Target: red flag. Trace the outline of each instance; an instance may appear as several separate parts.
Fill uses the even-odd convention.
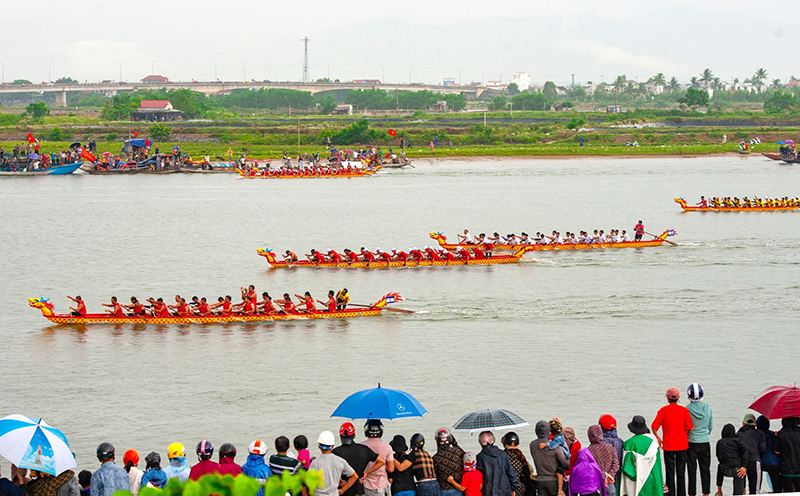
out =
[[[136,131],[133,132],[134,137],[138,137],[138,132]]]
[[[28,142],[33,143],[35,142],[35,138],[33,136],[31,132],[29,132],[27,139]]]
[[[85,149],[82,149],[80,155],[81,157],[90,161],[90,162],[94,162],[96,161],[96,157],[91,154],[90,152]]]
[[[388,133],[389,133],[390,136],[394,137],[398,134],[393,129],[389,129]]]

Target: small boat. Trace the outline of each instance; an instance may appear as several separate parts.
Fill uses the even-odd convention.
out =
[[[533,246],[526,246],[509,255],[502,254],[492,255],[492,257],[449,260],[427,260],[417,261],[413,260],[401,261],[380,261],[330,262],[316,263],[306,260],[299,260],[288,265],[290,267],[315,267],[338,268],[390,268],[413,267],[446,266],[485,265],[514,263],[519,262],[523,254],[531,250]],[[286,268],[288,264],[283,260],[277,260],[271,249],[257,249],[258,254],[266,258],[272,268]]]
[[[752,152],[748,149],[740,149],[737,151],[741,154],[749,154]]]
[[[800,205],[794,206],[771,206],[749,207],[729,207],[725,206],[711,207],[688,206],[684,198],[679,198],[675,197],[674,201],[679,204],[684,211],[720,211],[743,212],[766,211],[777,211],[800,210]]]
[[[253,169],[248,171],[236,169],[242,178],[253,179],[299,179],[322,178],[351,178],[367,176],[375,173],[375,170],[360,170],[356,173],[349,173],[325,174],[317,172],[312,174],[307,172],[298,174],[294,173],[290,174],[280,174],[276,171]]]
[[[783,160],[783,156],[778,152],[761,152],[762,155],[769,159],[777,161],[779,160]]]
[[[548,251],[604,249],[617,248],[632,248],[655,247],[661,246],[668,236],[675,235],[675,231],[671,229],[665,231],[653,240],[645,241],[635,241],[612,243],[582,243],[572,244],[568,243],[556,244],[532,244],[528,245],[516,244],[503,244],[493,245],[493,250],[509,250],[514,251],[519,250],[525,247],[530,247],[530,251]],[[459,244],[447,243],[446,238],[441,232],[430,232],[430,237],[438,242],[441,247],[448,250],[454,250],[459,247],[466,248],[477,246],[474,244]]]
[[[34,176],[57,175],[66,175],[71,174],[81,167],[83,163],[81,162],[75,162],[75,163],[49,167],[45,170],[43,169],[36,171],[21,170],[15,171],[0,171],[0,176]]]
[[[347,308],[343,310],[327,311],[320,311],[316,313],[278,314],[274,315],[260,314],[248,315],[242,314],[201,316],[197,315],[185,317],[177,316],[160,317],[127,315],[120,317],[114,317],[108,314],[88,314],[84,316],[76,316],[69,314],[55,314],[54,305],[44,298],[28,298],[29,306],[39,309],[45,318],[56,324],[78,325],[89,324],[206,324],[233,323],[246,323],[270,321],[303,320],[347,318],[378,316],[387,305],[403,299],[398,293],[389,293],[374,304],[360,308]]]

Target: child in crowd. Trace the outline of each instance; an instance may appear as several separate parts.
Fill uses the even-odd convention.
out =
[[[716,496],[722,496],[722,487],[725,476],[733,478],[733,495],[743,495],[745,487],[745,479],[747,472],[746,468],[748,464],[749,455],[747,449],[740,441],[736,434],[735,427],[731,424],[726,424],[723,428],[721,434],[721,439],[717,441],[716,448],[716,454],[718,462],[717,477],[717,491]]]
[[[299,435],[294,438],[293,443],[294,448],[297,452],[297,459],[307,471],[309,467],[312,460],[309,450],[307,449],[308,445],[308,441],[305,435]]]
[[[481,472],[476,469],[477,465],[476,455],[471,452],[466,452],[463,457],[463,471],[461,484],[457,483],[452,475],[447,479],[450,484],[458,490],[464,493],[464,496],[481,496],[481,492],[483,483],[483,476]]]
[[[561,447],[568,461],[570,457],[570,449],[566,442],[563,432],[563,428],[559,418],[553,418],[549,422],[551,433],[551,441],[548,443],[541,443],[539,447],[542,449],[552,450]]]
[[[82,470],[78,475],[78,479],[81,490],[81,496],[90,496],[90,487],[92,475],[92,472],[88,470]]]

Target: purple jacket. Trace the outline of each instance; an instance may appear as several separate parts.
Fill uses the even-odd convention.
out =
[[[605,478],[603,472],[588,449],[584,448],[579,451],[577,457],[577,461],[570,473],[568,488],[569,496],[581,495],[594,493],[599,491],[602,496],[606,496]]]

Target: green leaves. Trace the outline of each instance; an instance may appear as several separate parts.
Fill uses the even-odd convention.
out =
[[[228,475],[222,476],[215,474],[201,477],[198,481],[188,480],[182,483],[174,478],[169,480],[167,486],[162,489],[147,487],[140,488],[139,496],[207,496],[211,495],[228,496],[255,496],[263,486],[255,479],[242,475],[235,477]],[[269,478],[264,486],[264,496],[285,496],[287,492],[296,495],[300,493],[303,486],[307,487],[311,496],[322,483],[322,472],[313,470],[308,472],[302,471],[294,476],[285,471],[281,477],[274,476]],[[129,491],[118,491],[112,496],[133,496]]]

